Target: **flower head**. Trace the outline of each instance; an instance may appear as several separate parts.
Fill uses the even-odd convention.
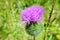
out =
[[[35,22],[39,20],[40,20],[41,23],[42,18],[41,18],[44,12],[44,8],[40,6],[32,6],[27,8],[23,10],[22,9],[21,16],[22,21],[24,21],[29,24],[31,23],[29,22]]]

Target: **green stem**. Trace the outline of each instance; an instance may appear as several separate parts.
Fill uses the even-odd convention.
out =
[[[36,40],[35,36],[34,35],[33,40]]]
[[[51,11],[49,17],[48,22],[49,24],[52,16],[52,12],[53,12],[56,1],[57,0],[54,0]],[[44,40],[47,40],[47,34],[48,34],[46,30],[50,30],[48,29],[46,29],[45,32]]]

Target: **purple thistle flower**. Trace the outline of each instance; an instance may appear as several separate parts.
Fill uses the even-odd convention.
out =
[[[21,18],[23,22],[24,21],[29,24],[31,23],[29,22],[33,22],[40,21],[41,23],[42,19],[42,16],[44,12],[44,8],[40,6],[32,6],[30,7],[25,8],[27,9],[22,10],[21,14]]]

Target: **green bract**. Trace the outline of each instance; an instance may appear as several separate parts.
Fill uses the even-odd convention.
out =
[[[43,26],[39,23],[32,23],[31,25],[27,25],[25,29],[26,29],[27,33],[31,35],[31,36],[35,36],[42,32],[43,30]]]

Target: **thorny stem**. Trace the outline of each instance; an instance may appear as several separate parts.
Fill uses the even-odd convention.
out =
[[[54,0],[51,11],[49,17],[48,22],[50,22],[52,16],[52,12],[53,12],[56,1],[57,0]],[[46,38],[47,36],[47,32],[44,37],[44,40],[48,39]],[[46,30],[45,29],[45,31],[46,31]]]

